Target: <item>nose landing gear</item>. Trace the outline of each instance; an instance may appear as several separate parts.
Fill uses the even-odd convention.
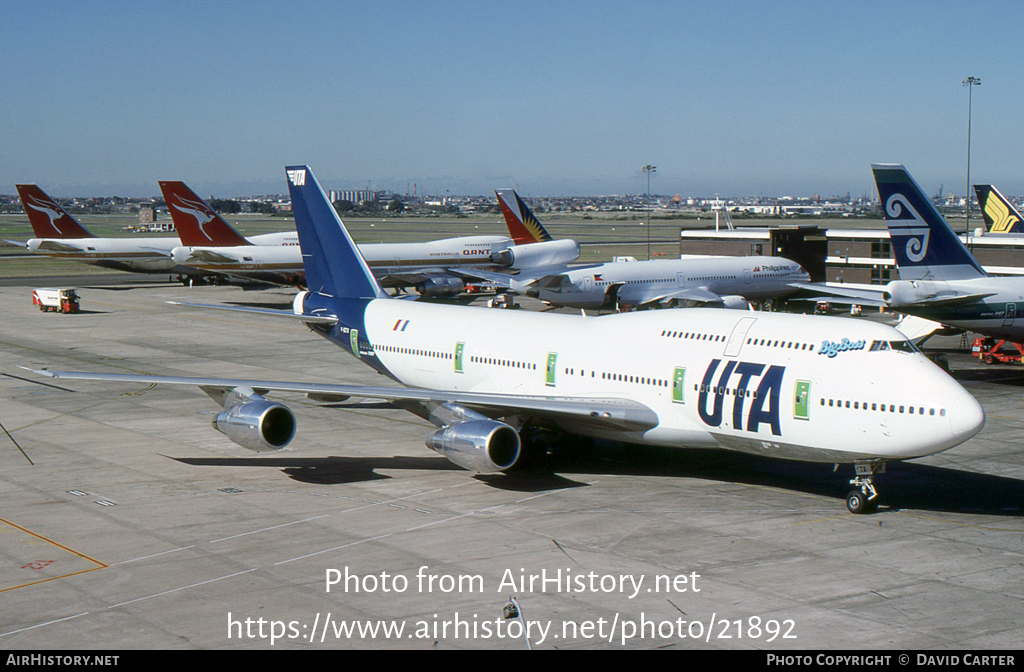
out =
[[[871,460],[869,461],[859,461],[854,463],[856,477],[849,482],[857,489],[849,491],[846,500],[848,510],[854,514],[861,514],[873,512],[878,507],[879,495],[872,482],[872,476],[876,473],[885,473],[885,463],[881,460]]]

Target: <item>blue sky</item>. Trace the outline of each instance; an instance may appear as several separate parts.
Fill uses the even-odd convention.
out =
[[[283,165],[308,163],[326,188],[425,189],[430,193],[485,194],[510,185],[529,195],[584,195],[644,192],[643,164],[654,164],[653,193],[692,195],[799,195],[873,192],[869,163],[903,162],[926,190],[963,193],[966,183],[968,75],[982,78],[973,92],[971,180],[993,182],[1006,194],[1024,194],[1024,139],[1020,130],[1024,78],[1020,54],[1024,2],[534,2],[85,2],[5,1],[0,26],[0,193],[13,193],[16,182],[35,182],[54,195],[157,195],[160,179],[182,179],[203,195],[229,196],[284,191]]]

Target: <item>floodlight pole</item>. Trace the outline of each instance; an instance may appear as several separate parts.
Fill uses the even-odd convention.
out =
[[[970,167],[971,129],[972,95],[973,87],[981,84],[981,79],[972,76],[962,80],[962,86],[967,86],[969,90],[969,106],[968,125],[967,148],[967,173],[966,196],[965,202],[966,204],[966,234],[969,240],[970,234],[970,200],[971,196]]]
[[[656,172],[656,166],[648,164],[642,167],[642,171],[646,174],[647,180],[647,259],[651,260],[651,237],[650,228],[651,224],[650,195],[650,176],[652,172]]]

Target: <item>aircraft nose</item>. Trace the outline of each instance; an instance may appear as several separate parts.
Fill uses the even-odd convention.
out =
[[[986,421],[984,410],[975,398],[969,394],[965,393],[957,398],[950,410],[950,427],[953,434],[960,442],[965,441],[980,432]]]

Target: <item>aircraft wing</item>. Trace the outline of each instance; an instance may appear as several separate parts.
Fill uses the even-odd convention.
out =
[[[704,303],[720,303],[724,300],[722,296],[705,288],[654,289],[624,285],[618,289],[617,297],[619,301],[628,305],[640,306],[674,300],[686,300]]]
[[[194,385],[205,389],[222,389],[249,388],[260,394],[273,391],[303,393],[310,395],[330,397],[347,396],[425,403],[457,403],[487,415],[497,417],[513,414],[519,414],[599,428],[632,431],[643,431],[659,425],[658,416],[651,408],[636,401],[603,397],[556,397],[432,390],[421,388],[402,388],[375,386],[191,377],[158,376],[135,374],[113,374],[26,369],[43,376],[54,378],[128,383]]]
[[[601,266],[598,264],[584,264],[582,265],[566,266],[542,267],[515,274],[510,274],[470,268],[448,269],[449,272],[467,279],[486,281],[504,288],[519,291],[533,284],[553,282],[560,285],[565,272]]]
[[[518,280],[518,276],[477,269],[450,269],[450,272],[464,279],[488,282],[500,287],[507,289],[511,289],[511,283],[514,278]]]

